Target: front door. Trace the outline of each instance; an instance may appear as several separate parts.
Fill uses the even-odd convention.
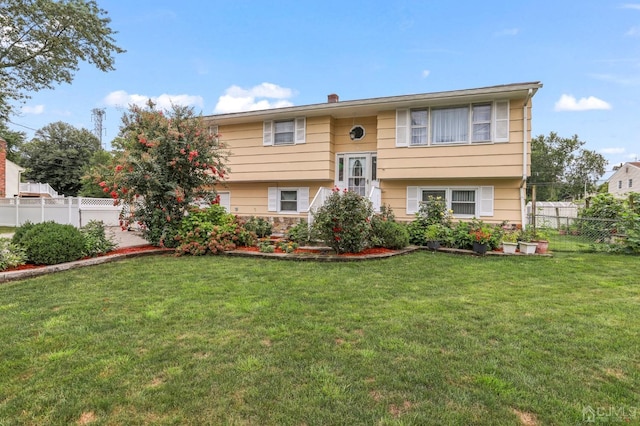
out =
[[[377,158],[375,153],[354,153],[348,154],[338,154],[338,172],[336,176],[336,186],[340,188],[345,188],[365,197],[369,196],[372,185],[376,186],[376,174]]]

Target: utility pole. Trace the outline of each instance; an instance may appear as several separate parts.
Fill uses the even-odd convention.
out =
[[[92,120],[94,124],[94,134],[99,138],[101,147],[104,151],[105,148],[103,144],[103,133],[106,132],[106,129],[103,130],[103,124],[102,126],[103,121],[106,117],[106,110],[103,108],[95,108],[91,110],[92,112]]]

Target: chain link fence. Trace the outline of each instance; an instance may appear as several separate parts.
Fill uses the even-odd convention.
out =
[[[535,222],[536,229],[544,233],[548,237],[549,243],[549,249],[553,251],[593,251],[606,250],[613,244],[621,244],[624,240],[625,236],[618,232],[618,221],[609,219],[553,216],[543,215],[535,215],[535,218],[529,215],[529,225],[533,226]]]

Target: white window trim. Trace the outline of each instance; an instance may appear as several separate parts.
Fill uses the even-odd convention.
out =
[[[476,102],[465,104],[446,106],[430,107],[419,107],[411,109],[396,109],[396,147],[418,147],[473,145],[478,145],[509,142],[510,126],[510,100],[495,100],[497,101],[480,102]],[[468,129],[466,141],[446,142],[434,143],[432,139],[433,137],[433,110],[455,108],[457,107],[468,107]],[[476,105],[485,105],[491,103],[491,123],[490,128],[491,136],[491,140],[485,141],[473,141],[473,107]],[[427,110],[428,117],[427,130],[427,144],[411,144],[412,137],[411,114],[411,110]],[[506,135],[502,136],[498,136],[498,122],[506,122]],[[498,117],[498,112],[499,104],[506,104],[506,116],[502,117]]]
[[[448,211],[452,209],[452,191],[475,191],[475,215],[466,215],[454,214],[453,217],[460,219],[470,219],[476,217],[492,217],[494,214],[494,186],[407,186],[407,203],[406,214],[410,215],[418,212],[419,206],[422,201],[422,192],[426,190],[429,191],[445,191],[445,199]]]
[[[309,187],[268,187],[268,211],[280,214],[295,214],[308,212],[309,206]],[[297,211],[289,210],[281,210],[281,195],[282,191],[297,191]]]
[[[268,120],[263,122],[263,146],[289,146],[306,143],[306,117],[297,117],[295,118],[291,118],[280,120]],[[279,144],[275,144],[275,121],[279,122],[290,121],[294,121],[294,139],[293,143]]]

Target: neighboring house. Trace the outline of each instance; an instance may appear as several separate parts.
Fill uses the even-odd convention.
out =
[[[6,158],[7,142],[0,137],[0,198],[12,198],[16,196],[27,197],[39,197],[56,198],[60,196],[56,191],[47,184],[29,182],[25,183],[21,183],[21,174],[26,170]]]
[[[6,158],[7,143],[4,139],[0,138],[0,198],[11,198],[20,194],[20,174],[26,170]]]
[[[608,180],[608,192],[615,195],[617,197],[624,197],[631,192],[636,192],[640,193],[640,162],[629,162],[622,165]]]
[[[471,89],[339,102],[338,95],[329,95],[328,103],[208,116],[204,118],[211,132],[218,134],[230,153],[228,164],[231,170],[227,188],[219,188],[224,206],[237,215],[270,217],[283,227],[308,217],[308,211],[319,207],[332,187],[355,191],[371,199],[377,209],[382,204],[390,205],[398,220],[411,221],[421,203],[431,195],[444,197],[455,218],[468,219],[475,217],[494,223],[505,221],[518,224],[526,223],[525,208],[525,183],[530,171],[531,99],[542,85],[539,81]]]

